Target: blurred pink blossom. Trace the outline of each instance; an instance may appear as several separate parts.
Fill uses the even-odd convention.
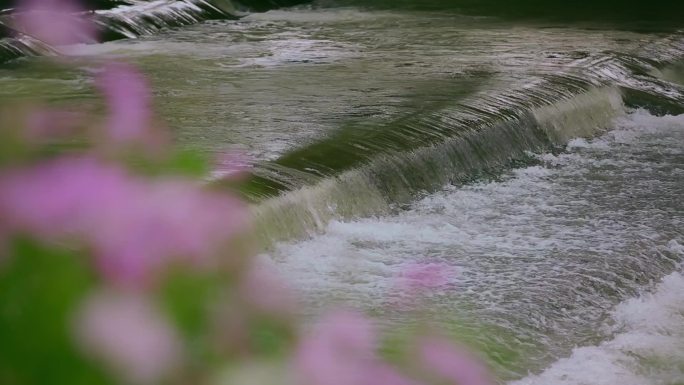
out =
[[[4,213],[0,220],[6,221],[8,229],[15,231],[25,231],[46,239],[56,235],[88,230],[92,230],[91,225],[96,225],[94,216],[103,214],[99,210],[106,208],[101,203],[122,202],[133,194],[133,188],[124,170],[116,166],[101,163],[94,158],[85,157],[81,158],[65,158],[24,169],[11,170],[0,175],[0,212]]]
[[[61,45],[95,41],[96,35],[95,25],[85,18],[83,10],[76,1],[68,0],[20,0],[16,18],[15,27],[19,30],[42,41],[51,45]]]
[[[299,346],[295,356],[295,369],[301,380],[302,385],[365,385],[377,359],[374,352],[376,343],[373,327],[367,319],[361,315],[348,311],[335,311],[323,317],[310,334],[304,337]]]
[[[154,304],[140,296],[124,293],[102,292],[90,296],[81,307],[75,321],[75,333],[83,350],[94,358],[101,361],[126,382],[133,384],[154,384],[169,376],[173,370],[177,368],[181,361],[181,352],[182,346],[176,331],[155,308]]]
[[[240,291],[241,297],[257,310],[263,312],[279,314],[290,314],[296,307],[296,301],[295,296],[291,289],[271,267],[264,264],[255,264],[246,273],[240,286]]]
[[[372,366],[366,375],[366,379],[362,384],[366,385],[422,385],[419,382],[404,376],[388,364],[378,363]]]
[[[239,151],[232,151],[218,154],[215,159],[215,165],[213,173],[215,177],[223,178],[238,179],[246,175],[247,172],[251,169],[252,165],[249,157],[245,152]]]
[[[368,319],[355,312],[340,310],[336,310],[323,317],[311,333],[300,341],[300,345],[295,355],[295,370],[303,385],[420,385],[420,383],[406,377],[380,358],[375,352],[377,343],[374,328]]]
[[[101,229],[91,237],[96,243],[99,253],[99,265],[108,277],[127,283],[132,282],[142,282],[149,277],[150,268],[166,264],[170,257],[179,257],[199,268],[213,268],[220,262],[214,258],[219,247],[231,240],[247,225],[247,214],[243,205],[236,199],[223,195],[202,190],[200,187],[184,181],[160,181],[141,186],[137,195],[116,207],[116,202],[100,223]]]
[[[4,228],[2,223],[0,221],[0,270],[3,265],[9,258],[10,253],[9,251],[8,238],[7,236],[8,232]]]
[[[154,131],[152,125],[152,113],[151,109],[152,97],[147,79],[134,66],[124,63],[113,62],[106,65],[97,79],[97,86],[103,94],[109,110],[105,133],[106,139],[111,141],[115,144],[137,142],[157,147],[163,140],[158,132]]]
[[[79,113],[53,108],[34,108],[26,118],[26,123],[23,132],[24,138],[32,142],[42,142],[51,140],[57,138],[63,138],[74,134],[77,127],[83,120],[83,115]]]
[[[12,232],[26,232],[48,241],[75,237],[93,248],[100,271],[111,281],[125,285],[146,286],[156,271],[174,261],[188,262],[198,267],[211,267],[220,261],[214,259],[219,248],[236,236],[246,224],[247,214],[243,204],[230,196],[206,191],[200,186],[184,180],[144,180],[131,175],[118,166],[105,163],[92,157],[74,157],[59,159],[22,170],[17,170],[0,175],[0,211],[3,215],[0,222]]]
[[[492,385],[493,381],[483,363],[476,358],[469,352],[463,348],[455,346],[445,339],[434,336],[425,337],[420,341],[418,357],[421,361],[422,366],[434,377],[444,380],[453,385]]]
[[[448,284],[454,275],[454,268],[444,263],[433,263],[410,263],[404,266],[399,275],[398,280],[398,285],[400,289],[412,295],[425,290],[436,289],[444,286]]]

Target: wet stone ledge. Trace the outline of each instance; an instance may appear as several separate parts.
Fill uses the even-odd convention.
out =
[[[308,0],[243,0],[239,2],[228,0],[89,0],[82,3],[84,10],[82,14],[74,15],[74,22],[85,19],[92,20],[98,30],[98,41],[90,41],[84,37],[83,42],[94,43],[154,34],[163,29],[186,26],[208,20],[237,19],[251,12],[263,12],[271,9],[304,3]],[[17,16],[22,12],[16,1],[0,0],[0,63],[6,63],[20,57],[53,54],[58,52],[55,48],[15,28]]]

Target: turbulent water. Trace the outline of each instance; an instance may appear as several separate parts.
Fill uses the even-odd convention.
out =
[[[503,382],[521,384],[676,384],[684,381],[684,275],[684,199],[684,34],[672,30],[658,31],[554,20],[523,21],[460,15],[458,9],[436,10],[429,7],[339,7],[321,4],[252,14],[237,20],[208,21],[175,29],[157,28],[131,18],[132,30],[153,28],[158,34],[96,45],[60,47],[60,51],[83,56],[81,69],[66,71],[45,70],[42,59],[24,60],[0,69],[0,100],[41,95],[48,103],[66,100],[92,103],[93,62],[114,57],[135,62],[152,78],[158,108],[182,145],[211,153],[239,149],[253,159],[254,171],[240,192],[251,201],[265,249],[261,257],[272,263],[304,293],[311,314],[337,301],[382,315],[400,329],[409,317],[395,305],[405,295],[395,289],[406,267],[418,262],[451,267],[453,274],[427,298],[420,312],[486,353]]]
[[[594,140],[574,139],[563,153],[536,155],[539,164],[513,170],[496,181],[480,182],[464,187],[450,187],[420,200],[399,215],[329,224],[325,234],[304,242],[282,245],[269,255],[288,276],[300,283],[318,306],[339,299],[378,311],[399,299],[395,286],[405,266],[418,262],[453,266],[455,274],[429,301],[431,310],[448,327],[450,322],[459,322],[459,332],[497,350],[529,352],[523,360],[539,369],[561,357],[572,356],[551,366],[538,378],[527,378],[521,383],[616,384],[672,383],[664,380],[682,379],[684,354],[683,279],[680,273],[671,273],[652,296],[628,300],[673,271],[679,271],[684,253],[684,200],[680,199],[684,186],[684,117],[656,117],[640,110],[616,121],[614,130]],[[654,373],[643,373],[639,365],[650,359],[663,361]],[[513,376],[525,374],[527,366],[518,369]],[[401,318],[390,309],[380,310]],[[480,333],[490,327],[496,333]],[[570,353],[573,346],[585,346]]]

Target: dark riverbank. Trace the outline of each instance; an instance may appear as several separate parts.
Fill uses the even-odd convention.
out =
[[[645,1],[633,0],[577,0],[573,1],[555,0],[427,0],[420,1],[411,0],[322,0],[320,4],[331,5],[345,5],[373,9],[400,9],[430,11],[453,11],[469,15],[494,16],[499,18],[522,21],[536,21],[560,23],[588,23],[588,26],[597,27],[647,31],[671,31],[681,28],[684,24],[684,1],[664,0]]]

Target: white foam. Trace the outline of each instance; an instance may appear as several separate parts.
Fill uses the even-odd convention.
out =
[[[532,340],[548,352],[545,363],[564,356],[539,377],[526,377],[529,384],[557,384],[616,385],[659,384],[653,375],[636,370],[642,362],[629,349],[659,348],[663,356],[678,354],[680,348],[662,332],[645,330],[631,308],[667,302],[679,306],[667,293],[678,293],[681,274],[666,279],[655,295],[621,305],[612,317],[620,326],[605,333],[602,321],[611,316],[610,309],[642,288],[625,269],[636,268],[641,279],[657,279],[672,271],[672,260],[684,258],[684,208],[681,198],[681,180],[676,171],[683,169],[682,158],[673,152],[684,145],[684,117],[655,117],[641,110],[617,122],[616,130],[595,139],[574,141],[565,153],[540,155],[540,165],[512,170],[500,180],[459,187],[445,186],[444,191],[426,196],[398,215],[330,223],[324,234],[302,242],[281,244],[266,257],[274,260],[279,269],[318,304],[342,300],[353,305],[376,310],[396,298],[395,281],[405,265],[417,262],[436,262],[453,267],[458,274],[432,297],[431,307],[459,312],[454,303],[470,302],[470,311],[483,315],[521,340],[520,347]],[[676,321],[680,310],[645,310],[642,314]],[[576,343],[588,335],[612,342],[571,350]]]
[[[532,375],[509,384],[514,385],[645,385],[678,383],[684,379],[684,275],[678,271],[665,277],[658,285],[655,291],[626,301],[617,306],[613,316],[618,332],[613,338],[596,346],[587,346],[574,349],[571,356],[560,360],[538,375]]]
[[[300,38],[287,38],[287,39],[271,41],[262,44],[267,46],[267,52],[261,52],[258,57],[244,58],[240,59],[240,66],[252,66],[269,67],[278,66],[295,63],[329,63],[344,57],[348,57],[354,51],[350,46],[328,40]]]

